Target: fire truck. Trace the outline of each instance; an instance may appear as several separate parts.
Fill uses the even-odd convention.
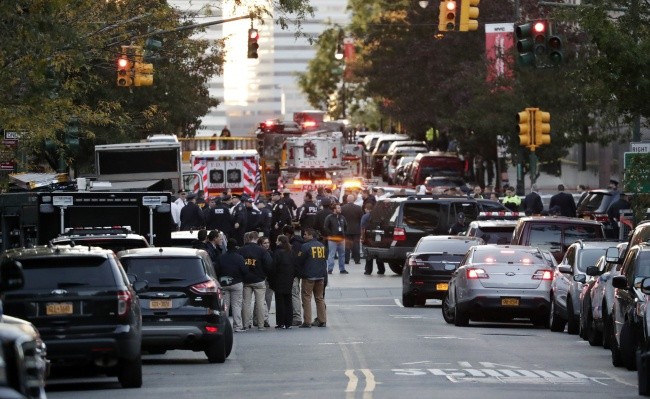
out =
[[[207,196],[216,195],[230,189],[234,193],[245,193],[252,197],[261,190],[261,181],[260,158],[256,150],[247,149],[245,150],[226,150],[192,151],[190,158],[192,169],[198,176],[200,180],[194,182],[192,189],[196,191],[202,186]]]

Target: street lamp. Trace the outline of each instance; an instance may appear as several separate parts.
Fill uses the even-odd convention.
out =
[[[420,0],[422,1],[418,1],[418,5],[423,9],[427,8],[427,7],[429,3],[429,1],[425,0]]]

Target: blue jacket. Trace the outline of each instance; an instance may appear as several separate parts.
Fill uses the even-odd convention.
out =
[[[299,268],[301,277],[312,280],[323,279],[327,278],[327,254],[325,246],[319,241],[315,239],[313,239],[302,244],[298,259]]]
[[[236,252],[234,248],[229,250],[218,258],[217,267],[217,274],[219,281],[222,286],[228,286],[243,282],[244,278],[248,273],[243,256]]]
[[[251,284],[261,282],[266,280],[267,276],[273,273],[273,260],[269,252],[256,243],[247,243],[238,249],[238,253],[244,257],[244,262],[248,269],[249,273],[245,276],[244,281],[245,284]]]

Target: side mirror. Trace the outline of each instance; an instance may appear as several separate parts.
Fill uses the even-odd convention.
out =
[[[619,248],[611,247],[606,249],[605,260],[606,262],[619,264],[621,263],[619,257],[620,255],[618,249]]]
[[[586,283],[586,275],[582,274],[578,274],[573,276],[574,281],[578,282],[583,284]]]
[[[597,276],[601,274],[599,268],[595,266],[588,266],[586,270],[586,275],[593,276]]]
[[[650,295],[650,278],[644,278],[641,283],[641,290],[644,294],[649,295]]]
[[[4,259],[0,265],[0,294],[8,291],[17,290],[24,286],[24,276],[21,263],[15,260],[9,259]]]
[[[559,265],[557,269],[558,269],[559,272],[567,274],[572,274],[572,271],[570,266],[563,264],[565,265]]]
[[[627,279],[625,276],[621,275],[617,276],[612,277],[612,286],[616,288],[624,289],[628,289],[628,284]]]

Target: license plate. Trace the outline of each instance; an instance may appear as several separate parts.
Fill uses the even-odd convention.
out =
[[[48,303],[46,306],[46,315],[68,315],[73,313],[73,304],[68,302],[64,303]]]
[[[517,298],[502,298],[501,301],[502,306],[519,306],[519,299]]]
[[[376,234],[375,237],[375,241],[381,241],[381,236],[380,234]]]
[[[436,290],[441,291],[447,291],[448,289],[448,283],[437,283],[436,286]]]
[[[150,309],[171,309],[172,307],[172,300],[150,300],[149,306],[150,304]]]

